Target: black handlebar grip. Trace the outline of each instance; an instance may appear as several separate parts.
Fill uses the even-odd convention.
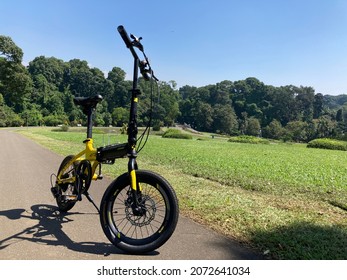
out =
[[[121,24],[117,29],[121,36],[127,47],[130,48],[132,45],[131,41],[125,29]]]

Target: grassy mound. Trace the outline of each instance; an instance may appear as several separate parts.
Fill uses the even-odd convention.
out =
[[[190,134],[182,133],[180,130],[176,129],[169,129],[163,133],[162,137],[164,138],[168,138],[183,139],[192,139],[192,136]]]
[[[243,135],[241,136],[232,137],[227,141],[231,142],[242,143],[259,144],[268,144],[270,143],[269,140],[253,136]]]
[[[309,148],[329,149],[332,150],[340,150],[347,151],[347,142],[343,141],[335,140],[333,139],[323,138],[321,139],[316,139],[309,142],[307,146]]]

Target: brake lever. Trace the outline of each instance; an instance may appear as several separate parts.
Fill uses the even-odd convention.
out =
[[[146,60],[140,61],[139,65],[140,71],[145,80],[149,80],[152,78],[156,81],[158,82],[160,80],[154,76],[154,73],[149,64],[148,59],[146,56],[144,52],[144,48],[141,42],[140,42],[142,39],[142,37],[136,37],[135,35],[131,34],[130,33],[130,38],[134,40],[131,42],[132,46],[133,46],[139,49],[143,54]],[[147,67],[148,65],[148,69]]]
[[[130,34],[131,39],[133,39],[132,44],[133,46],[138,48],[142,53],[144,50],[143,46],[140,41],[142,40],[142,37],[139,37],[139,38],[132,34]]]

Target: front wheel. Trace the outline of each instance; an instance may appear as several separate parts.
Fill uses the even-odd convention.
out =
[[[103,230],[108,239],[117,247],[129,253],[140,254],[152,251],[163,245],[172,236],[177,224],[179,211],[177,198],[173,189],[169,183],[161,176],[150,171],[136,171],[136,177],[140,192],[135,195],[129,183],[130,182],[128,172],[122,175],[112,182],[106,191],[102,199],[100,209],[100,219]],[[134,196],[138,201],[135,208]]]

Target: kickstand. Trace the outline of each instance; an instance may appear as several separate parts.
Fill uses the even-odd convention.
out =
[[[100,210],[99,209],[88,192],[85,192],[84,194],[87,198],[94,206],[97,210],[100,215]]]

